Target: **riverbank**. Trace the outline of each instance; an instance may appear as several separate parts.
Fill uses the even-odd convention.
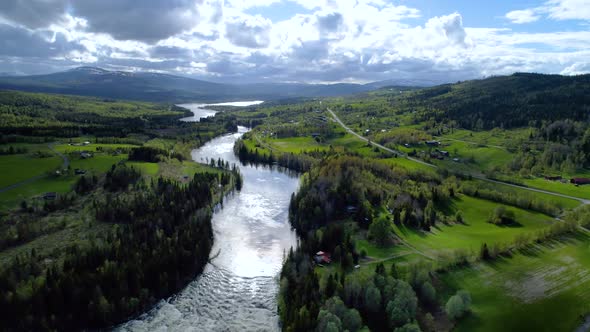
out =
[[[161,301],[150,311],[119,327],[118,331],[149,331],[166,329],[189,330],[195,326],[208,331],[280,331],[276,300],[279,286],[277,277],[282,265],[284,256],[289,249],[297,246],[297,239],[288,222],[288,208],[291,196],[299,188],[299,179],[296,173],[274,166],[261,166],[242,164],[233,152],[234,144],[248,129],[239,126],[237,133],[223,135],[212,140],[192,152],[192,160],[210,165],[211,160],[223,160],[231,164],[239,164],[243,182],[242,190],[223,197],[223,207],[216,209],[212,219],[214,241],[208,264],[202,274],[181,291],[168,299]]]

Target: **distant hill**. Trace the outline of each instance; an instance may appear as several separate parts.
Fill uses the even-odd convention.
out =
[[[509,127],[527,126],[533,121],[552,121],[566,119],[585,121],[590,120],[590,75],[569,76],[522,73],[517,73],[510,76],[493,77],[481,80],[468,81],[455,84],[448,84],[420,90],[404,96],[400,104],[404,108],[417,111],[425,118],[434,118],[439,120],[448,119],[457,121],[462,127],[470,129],[489,129],[500,126]]]
[[[354,84],[332,84],[328,85],[314,84],[227,84],[215,83],[183,77],[165,74],[142,72],[110,71],[93,67],[80,67],[67,71],[44,75],[0,77],[0,89],[10,89],[37,92],[46,92],[134,100],[182,102],[187,101],[205,101],[210,102],[240,99],[255,99],[272,100],[295,97],[314,97],[343,95],[373,90],[373,86]]]

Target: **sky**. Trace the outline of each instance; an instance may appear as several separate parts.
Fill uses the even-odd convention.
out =
[[[161,72],[220,82],[288,82],[327,83],[346,82],[363,83],[385,80],[404,80],[419,83],[441,83],[523,72],[532,72],[574,75],[590,72],[590,0],[501,0],[489,1],[467,0],[121,0],[0,0],[0,73],[15,75],[42,74],[66,70],[81,66],[91,66],[114,70]]]

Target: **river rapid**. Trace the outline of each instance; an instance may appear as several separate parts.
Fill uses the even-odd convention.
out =
[[[213,215],[214,245],[211,254],[211,262],[207,265],[203,274],[176,295],[159,303],[155,308],[139,317],[124,324],[115,330],[122,331],[280,331],[277,307],[278,277],[284,256],[290,247],[295,247],[297,239],[288,222],[288,208],[291,194],[298,189],[298,176],[282,169],[265,166],[242,166],[233,152],[234,142],[248,130],[239,126],[239,132],[219,137],[192,152],[193,159],[198,162],[220,158],[239,165],[244,181],[242,190],[226,197],[223,204]],[[200,112],[206,105],[191,106],[196,109],[193,122],[202,117]]]

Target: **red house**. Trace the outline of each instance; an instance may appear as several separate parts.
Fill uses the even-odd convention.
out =
[[[322,251],[318,251],[314,257],[314,260],[316,264],[330,264],[331,262],[331,255]]]

